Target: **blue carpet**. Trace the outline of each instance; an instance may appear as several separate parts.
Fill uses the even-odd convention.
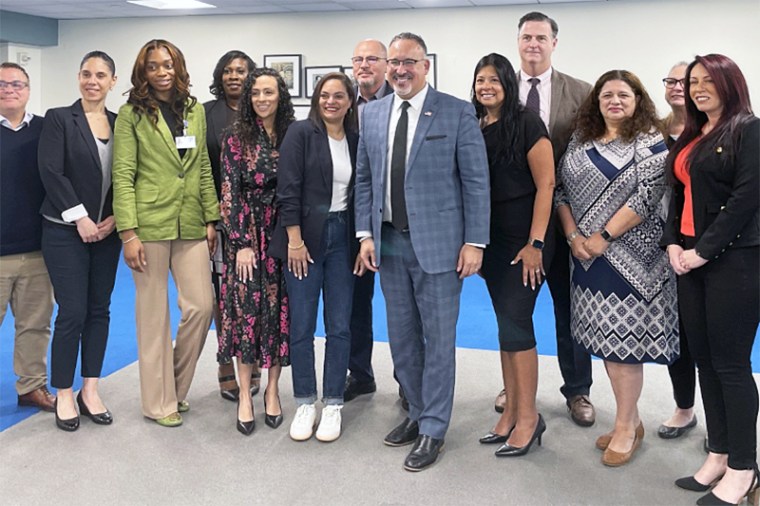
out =
[[[129,268],[121,261],[117,275],[116,288],[112,297],[110,334],[103,371],[104,377],[134,362],[137,356],[134,314],[134,286]],[[457,333],[457,346],[466,348],[490,350],[498,350],[496,322],[484,281],[474,275],[464,283]],[[13,319],[9,310],[0,329],[0,432],[38,412],[35,408],[17,407],[15,385],[16,378],[13,372]],[[538,341],[538,352],[542,355],[556,355],[556,344],[554,336],[554,320],[551,299],[547,289],[543,289],[539,296],[534,317],[535,328]],[[385,303],[377,279],[376,293],[373,303],[375,341],[387,342]],[[170,294],[172,327],[175,331],[179,317],[174,286],[170,282]],[[760,373],[760,339],[756,339],[752,354],[753,370]],[[73,387],[79,390],[81,383],[78,366]],[[317,335],[325,335],[321,320],[317,329]],[[134,387],[135,396],[140,395],[137,383]],[[212,342],[206,346],[215,346]]]

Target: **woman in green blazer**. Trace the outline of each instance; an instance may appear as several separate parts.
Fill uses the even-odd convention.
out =
[[[128,101],[120,110],[116,124],[113,171],[114,207],[117,228],[124,246],[124,260],[133,271],[136,290],[136,312],[139,365],[143,414],[163,426],[178,426],[183,422],[180,413],[189,410],[186,398],[211,320],[214,302],[209,267],[209,254],[214,252],[216,238],[214,224],[220,217],[206,144],[206,126],[204,109],[189,92],[189,78],[182,53],[176,46],[164,40],[151,40],[141,48],[133,68]],[[177,287],[181,318],[173,348],[171,336],[167,280],[170,271]]]

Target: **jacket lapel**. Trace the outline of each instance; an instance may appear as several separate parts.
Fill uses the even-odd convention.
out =
[[[174,137],[169,129],[168,125],[164,119],[163,114],[159,108],[158,115],[158,120],[156,127],[161,137],[170,149],[173,157],[179,165],[183,165],[183,161],[179,154]],[[188,158],[188,152],[184,158]],[[206,142],[204,138],[202,142]]]
[[[333,170],[331,153],[330,150],[328,136],[325,129],[314,127],[315,144],[317,149],[317,155],[314,160],[319,164],[319,169],[322,175],[325,187],[330,193],[332,190]]]
[[[565,81],[556,70],[553,70],[551,80],[551,102],[550,115],[549,128],[548,128],[550,136],[553,135],[554,125],[555,127],[561,104],[561,97],[563,96]]]
[[[437,112],[438,98],[436,90],[429,86],[426,97],[421,110],[411,149],[406,166],[407,175],[413,165],[430,127],[435,118]]]
[[[100,159],[97,146],[95,143],[95,139],[87,121],[83,108],[81,104],[81,100],[79,100],[73,104],[71,109],[72,113],[72,117],[75,124],[97,167],[102,170]]]

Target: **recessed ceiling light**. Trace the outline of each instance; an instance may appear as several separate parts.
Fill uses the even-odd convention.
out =
[[[126,0],[130,3],[141,6],[146,7],[165,10],[174,9],[195,9],[216,8],[216,6],[196,0]]]

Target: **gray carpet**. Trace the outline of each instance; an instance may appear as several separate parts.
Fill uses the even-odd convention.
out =
[[[672,413],[673,403],[666,367],[647,365],[640,409],[647,433],[641,448],[629,465],[614,470],[600,464],[601,453],[593,447],[595,438],[612,427],[614,402],[602,363],[595,360],[592,398],[598,410],[596,426],[583,429],[571,423],[558,390],[561,383],[556,357],[540,357],[539,409],[548,423],[542,447],[535,447],[525,458],[496,459],[492,448],[476,441],[498,419],[491,403],[500,386],[497,352],[459,349],[455,409],[444,452],[437,465],[421,473],[404,472],[401,464],[410,447],[392,449],[383,445],[382,437],[403,418],[391,372],[390,352],[386,344],[376,343],[374,364],[378,380],[378,393],[351,401],[343,409],[343,435],[334,443],[292,442],[287,433],[294,409],[289,369],[281,376],[285,422],[275,431],[264,425],[261,393],[255,397],[257,428],[248,439],[235,431],[236,405],[219,397],[216,381],[215,336],[211,332],[190,393],[191,411],[184,415],[185,425],[176,429],[163,428],[140,416],[137,363],[103,380],[100,392],[116,418],[112,427],[97,426],[85,418],[77,433],[65,433],[55,428],[53,414],[40,413],[0,434],[0,505],[177,504],[317,504],[321,505],[432,504],[579,504],[664,505],[693,504],[700,495],[676,489],[672,480],[693,473],[701,463],[704,426],[699,404],[699,426],[683,439],[667,441],[655,437],[658,425]],[[324,341],[317,339],[317,357],[320,365]]]

